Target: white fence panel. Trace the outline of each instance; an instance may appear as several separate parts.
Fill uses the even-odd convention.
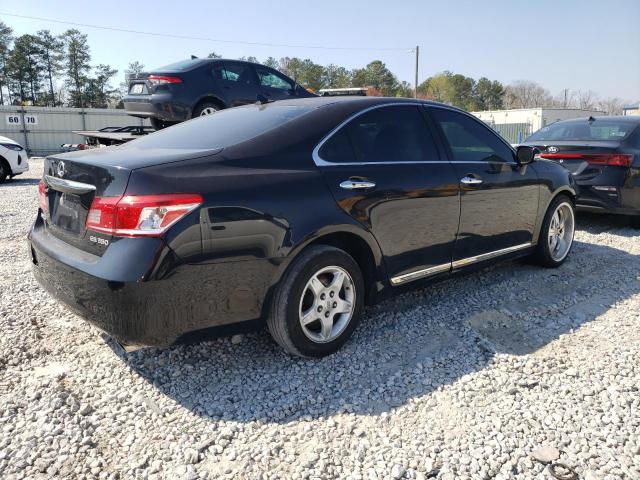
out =
[[[108,109],[45,107],[34,107],[0,106],[0,135],[10,138],[18,142],[26,148],[30,156],[42,156],[65,151],[60,145],[67,143],[80,143],[84,141],[83,137],[72,132],[79,130],[98,130],[105,127],[120,127],[132,125],[149,125],[149,121],[129,116],[122,109]]]

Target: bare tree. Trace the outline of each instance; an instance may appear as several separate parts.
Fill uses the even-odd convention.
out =
[[[598,100],[597,105],[597,109],[602,111],[610,115],[622,115],[623,111],[623,107],[626,102],[616,97],[609,97],[605,99]]]
[[[597,100],[597,95],[591,90],[577,90],[576,93],[577,104],[578,108],[586,110],[590,110],[595,109],[595,103]]]
[[[506,87],[505,103],[508,108],[538,108],[551,106],[553,103],[551,95],[549,91],[535,82],[527,80],[519,80],[514,82]]]

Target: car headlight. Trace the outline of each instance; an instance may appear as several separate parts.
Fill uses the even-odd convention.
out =
[[[16,151],[22,151],[23,149],[24,148],[19,145],[10,143],[0,143],[0,145],[8,149]]]

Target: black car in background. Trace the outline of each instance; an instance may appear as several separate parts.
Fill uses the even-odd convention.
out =
[[[436,280],[495,261],[530,255],[548,268],[562,264],[570,252],[574,231],[574,189],[572,176],[559,164],[545,160],[534,161],[534,149],[525,146],[516,151],[481,121],[458,109],[426,101],[373,97],[320,97],[237,107],[168,128],[117,147],[53,155],[45,159],[43,179],[39,186],[39,213],[28,237],[35,277],[51,294],[129,348],[191,341],[213,331],[266,324],[276,341],[290,353],[305,356],[322,356],[334,352],[348,339],[359,321],[364,306],[423,281]]]
[[[525,140],[524,145],[533,146],[540,150],[540,157],[560,163],[571,172],[579,188],[576,204],[578,209],[590,211],[629,215],[634,226],[640,227],[640,117],[626,116],[605,116],[559,121],[541,129]]]
[[[159,129],[191,118],[210,114],[222,109],[256,102],[259,95],[268,100],[278,100],[316,96],[290,78],[267,66],[239,60],[193,58],[168,65],[130,79],[128,93],[124,98],[124,106],[127,114],[138,117],[149,118],[154,128]]]

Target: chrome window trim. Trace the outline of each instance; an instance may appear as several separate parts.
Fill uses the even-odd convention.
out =
[[[395,164],[413,164],[428,163],[426,162],[344,162],[329,162],[323,159],[319,155],[319,151],[326,142],[345,125],[356,118],[370,111],[380,108],[391,106],[407,106],[407,105],[419,107],[426,104],[419,102],[391,102],[389,103],[384,103],[371,106],[352,114],[335,127],[317,144],[312,153],[312,157],[316,166],[359,165],[372,165]]]
[[[319,156],[319,151],[326,142],[345,125],[356,118],[372,110],[389,106],[404,106],[409,105],[426,108],[440,108],[457,112],[461,111],[444,105],[433,105],[428,103],[418,102],[391,102],[370,106],[351,115],[336,126],[327,134],[322,139],[316,146],[312,152],[312,158],[316,166],[337,166],[392,165],[423,164],[487,164],[494,163],[505,164],[515,166],[520,165],[516,162],[502,161],[472,161],[460,162],[447,160],[433,161],[400,161],[378,162],[330,162],[323,159]],[[472,117],[476,122],[484,123],[467,112],[460,112]],[[512,151],[514,149],[498,135],[498,136]],[[487,126],[483,124],[487,129]]]
[[[97,190],[94,185],[59,178],[48,175],[45,175],[44,180],[46,184],[55,190],[65,193],[69,193],[82,194]]]
[[[533,246],[533,242],[530,242],[505,248],[471,257],[423,269],[393,277],[390,280],[392,286],[396,286],[450,270],[462,267],[510,253],[525,249]]]

